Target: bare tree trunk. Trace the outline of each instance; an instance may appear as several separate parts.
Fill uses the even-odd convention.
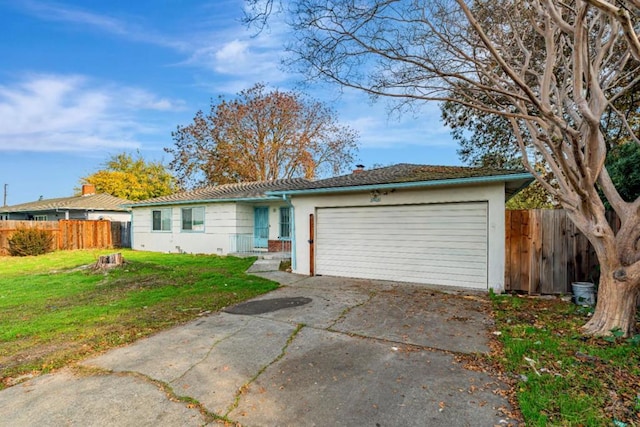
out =
[[[566,206],[569,217],[588,239],[596,252],[600,267],[600,276],[596,306],[593,316],[581,329],[587,334],[597,336],[610,336],[613,330],[620,330],[626,338],[636,333],[636,316],[638,299],[640,295],[640,273],[638,269],[636,241],[638,219],[626,205],[620,204],[618,215],[622,223],[618,231],[608,223],[603,205],[596,194],[589,194],[590,204],[583,204],[581,210],[570,210],[571,206]]]
[[[611,331],[619,329],[626,337],[636,334],[636,315],[638,299],[640,292],[640,277],[628,278],[624,281],[616,280],[613,276],[613,271],[607,271],[604,268],[601,272],[601,276],[598,288],[598,299],[594,313],[590,320],[582,328],[584,332],[591,335],[600,336],[611,335]]]

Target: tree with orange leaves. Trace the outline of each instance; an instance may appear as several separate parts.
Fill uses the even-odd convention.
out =
[[[335,112],[320,102],[308,100],[296,92],[268,91],[264,84],[260,83],[240,92],[235,99],[227,101],[220,96],[218,104],[213,102],[209,114],[198,111],[191,124],[180,126],[173,132],[174,146],[164,150],[174,156],[169,166],[175,173],[182,187],[191,188],[202,185],[271,180],[283,178],[301,177],[312,178],[325,172],[338,173],[354,162],[357,133],[353,130],[337,123]]]

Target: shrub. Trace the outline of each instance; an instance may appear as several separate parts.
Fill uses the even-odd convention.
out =
[[[9,254],[12,256],[35,256],[47,253],[53,251],[53,235],[45,230],[33,229],[18,229],[8,241],[9,247]]]

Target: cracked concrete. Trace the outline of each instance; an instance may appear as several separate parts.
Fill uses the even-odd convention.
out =
[[[507,387],[487,374],[464,369],[454,358],[455,353],[487,352],[491,324],[486,296],[459,292],[441,293],[422,286],[326,277],[305,277],[275,271],[256,273],[287,284],[255,300],[262,301],[275,298],[311,298],[310,303],[252,315],[216,313],[82,362],[87,374],[79,376],[69,369],[31,380],[0,392],[0,426],[61,425],[81,426],[94,425],[178,426],[216,423],[209,414],[247,426],[377,425],[382,426],[490,426],[514,422],[505,416],[510,404],[498,391]],[[171,392],[162,389],[158,384],[166,384]]]
[[[85,426],[89,427],[114,426],[132,427],[145,426],[202,426],[204,416],[196,409],[190,408],[183,403],[170,400],[167,395],[154,384],[139,377],[123,375],[107,375],[77,376],[69,368],[53,374],[42,376],[4,390],[0,394],[0,426]]]

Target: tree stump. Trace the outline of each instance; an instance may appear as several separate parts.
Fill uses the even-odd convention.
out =
[[[96,269],[100,269],[111,268],[123,265],[125,261],[121,253],[116,253],[112,254],[99,256],[94,267]]]

